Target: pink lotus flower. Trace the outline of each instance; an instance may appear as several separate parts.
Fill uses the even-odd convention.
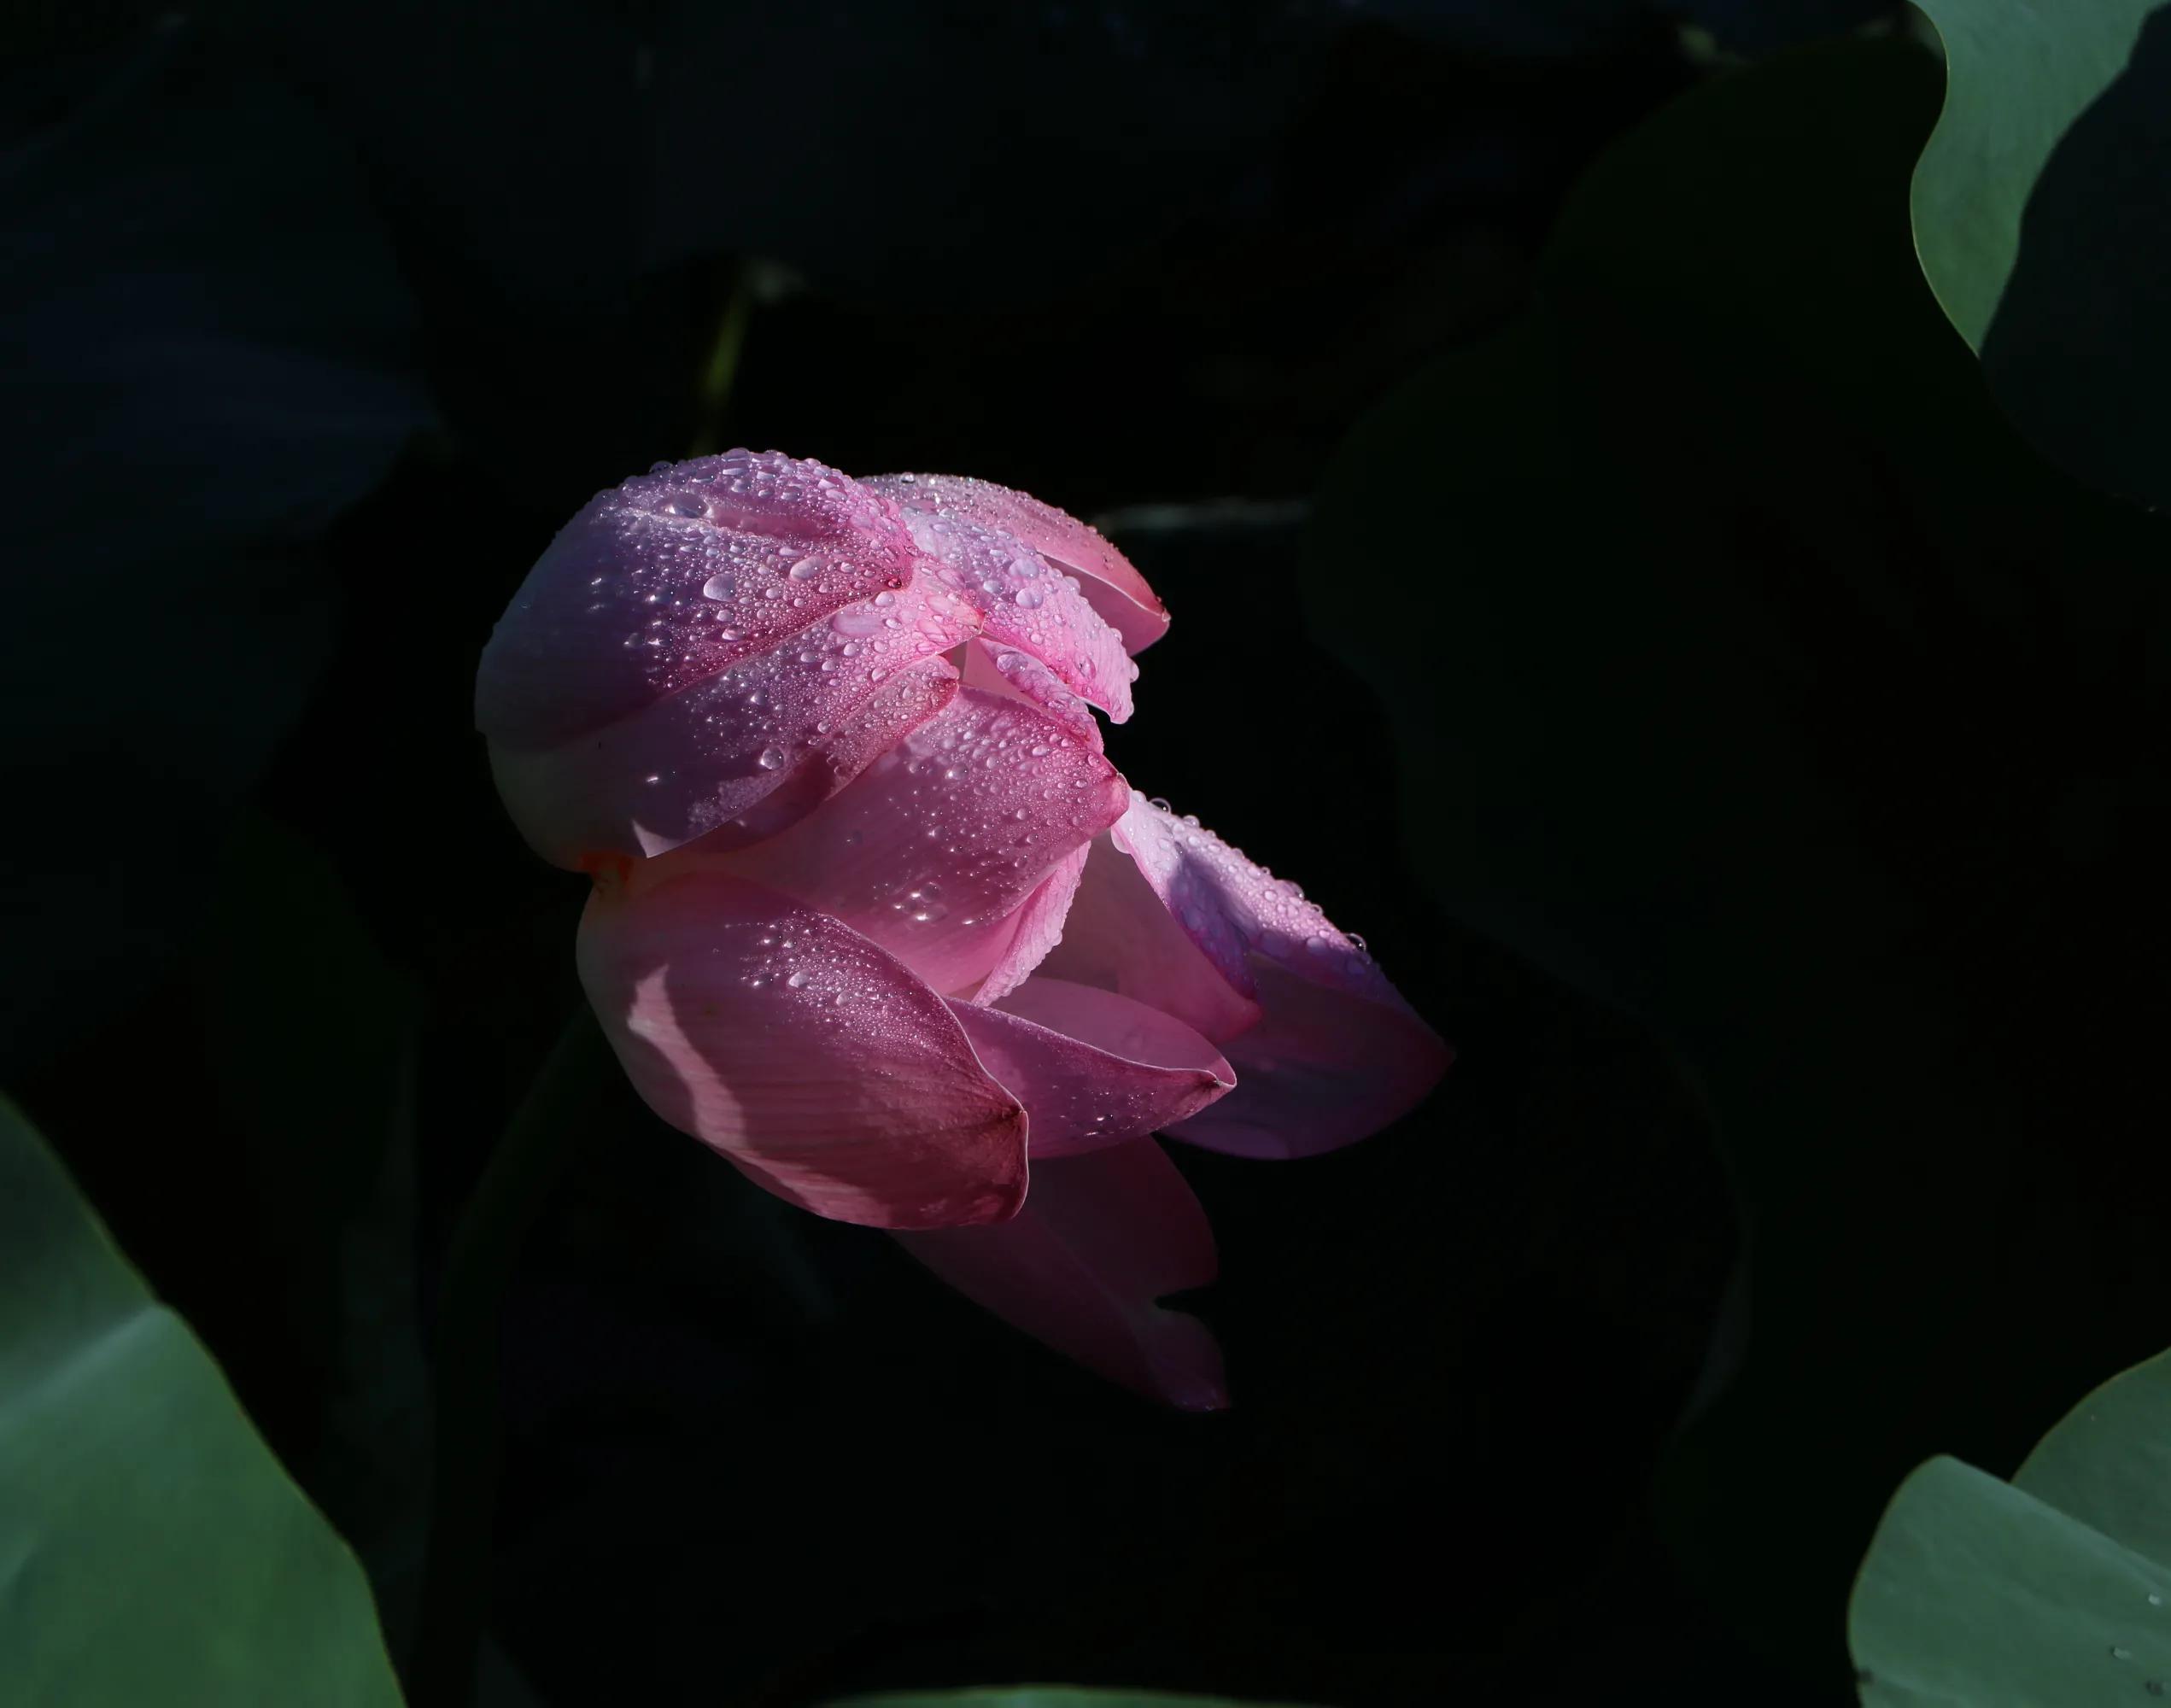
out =
[[[857,482],[818,463],[741,451],[656,468],[599,495],[562,530],[530,573],[482,658],[477,708],[500,791],[524,835],[543,857],[595,878],[577,945],[582,984],[626,1071],[651,1107],[776,1195],[824,1216],[890,1229],[929,1268],[1008,1320],[1113,1379],[1186,1407],[1226,1404],[1220,1353],[1201,1323],[1156,1302],[1214,1275],[1213,1238],[1197,1201],[1152,1134],[1254,1157],[1307,1156],[1366,1137],[1407,1110],[1438,1080],[1450,1054],[1355,942],[1285,884],[1197,825],[1139,797],[1107,760],[1091,707],[1126,720],[1138,652],[1166,631],[1167,615],[1137,570],[1095,530],[1023,494],[974,480],[904,475]]]

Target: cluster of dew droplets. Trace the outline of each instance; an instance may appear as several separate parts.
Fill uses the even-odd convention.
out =
[[[615,608],[630,619],[620,644],[643,655],[644,676],[656,693],[670,693],[814,623],[845,605],[909,587],[918,553],[885,502],[832,469],[779,455],[735,452],[677,465],[660,463],[605,496],[593,520],[604,532],[590,558],[601,571],[588,577],[591,617]]]
[[[1176,815],[1166,799],[1153,798],[1144,802],[1156,816],[1154,825],[1180,857],[1166,870],[1171,904],[1191,933],[1208,947],[1218,938],[1232,938],[1245,950],[1261,953],[1310,978],[1369,987],[1380,978],[1363,938],[1343,932],[1328,921],[1322,909],[1292,880],[1281,879],[1202,826],[1196,815]]]
[[[1012,537],[948,510],[908,511],[904,520],[916,541],[935,565],[934,576],[974,605],[983,615],[990,646],[1033,656],[1070,691],[1106,708],[1120,722],[1130,714],[1129,685],[1138,675],[1116,631],[1085,600],[1079,577],[1062,572]]]
[[[971,632],[972,612],[935,590],[907,589],[903,594],[880,592],[870,600],[836,611],[828,618],[717,673],[691,689],[711,752],[735,761],[741,776],[775,780],[831,738],[894,675],[947,649]]]
[[[849,1017],[857,1031],[882,1028],[899,992],[893,978],[884,977],[887,966],[867,945],[853,943],[811,913],[794,913],[751,929],[751,939],[740,982],[747,991],[790,1006],[801,1017],[840,1023]],[[892,1023],[904,1024],[906,1017],[897,1015]]]
[[[870,902],[904,927],[932,925],[951,916],[953,904],[965,902],[974,910],[954,922],[967,927],[1005,918],[1055,863],[1109,822],[1111,773],[1091,746],[1032,709],[973,695],[909,735],[881,764],[902,774],[890,778],[902,819],[914,828],[874,884]]]

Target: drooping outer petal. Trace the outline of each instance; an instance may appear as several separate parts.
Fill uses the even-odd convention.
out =
[[[533,568],[485,647],[477,681],[477,725],[496,747],[545,748],[617,722],[808,629],[843,607],[905,588],[921,558],[892,502],[821,463],[740,450],[657,469],[599,494],[560,531]]]
[[[952,1000],[951,1006],[985,1068],[1027,1108],[1033,1162],[1143,1138],[1207,1107],[1230,1090],[1236,1077],[1226,1061],[1206,1039],[1156,1009],[1117,994],[1058,980],[1029,979],[998,1009]]]
[[[788,830],[724,857],[731,871],[824,910],[887,950],[938,991],[955,994],[976,985],[1009,951],[1021,924],[1014,916],[1056,866],[1123,813],[1131,793],[1111,764],[1071,726],[1033,705],[967,687],[944,710],[874,760],[857,780]]]
[[[1176,1138],[1238,1154],[1271,1158],[1309,1155],[1363,1138],[1406,1113],[1435,1085],[1453,1058],[1448,1046],[1410,1008],[1365,951],[1328,921],[1315,904],[1191,820],[1177,818],[1133,794],[1132,803],[1089,862],[1087,883],[1104,857],[1115,868],[1103,889],[1137,906],[1126,863],[1227,989],[1255,1005],[1257,1021],[1236,1034],[1199,1028],[1221,1045],[1238,1074],[1238,1090],[1170,1132]],[[1082,930],[1076,904],[1064,944],[1044,966],[1050,975],[1075,978],[1091,954],[1066,955]],[[1127,965],[1121,942],[1111,951],[1103,937],[1097,951],[1122,980]]]
[[[894,1229],[957,1226],[998,1221],[1014,1214],[1027,1192],[1027,1114],[986,1071],[948,1005],[892,957],[834,919],[726,873],[668,860],[635,863],[600,882],[582,921],[577,959],[583,987],[631,1080],[658,1115],[716,1149],[771,1192],[825,1217]]]
[[[1192,1411],[1219,1409],[1229,1403],[1220,1349],[1202,1322],[1155,1302],[1169,1294],[1207,1284],[1216,1274],[1215,1250],[1204,1214],[1180,1174],[1156,1143],[1147,1140],[1038,1164],[1031,1196],[1017,1218],[1000,1225],[898,1234],[906,1250],[948,1283],[1001,1318],[1089,1368],[1150,1397]]]
[[[1083,596],[1121,636],[1126,650],[1135,655],[1166,632],[1170,620],[1167,610],[1129,559],[1096,530],[1059,509],[1018,491],[969,477],[907,474],[874,478],[864,483],[892,497],[904,509],[929,514],[947,513],[1006,535],[1081,578]]]

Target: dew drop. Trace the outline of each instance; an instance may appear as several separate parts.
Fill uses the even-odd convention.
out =
[[[794,989],[804,989],[810,982],[810,975],[803,970],[795,970],[787,976],[785,981],[789,987]]]
[[[792,579],[801,581],[810,580],[818,572],[819,565],[817,560],[810,556],[799,559],[791,565],[787,573]]]
[[[1027,586],[1017,588],[1013,595],[1015,602],[1020,606],[1027,609],[1036,608],[1044,602],[1045,596],[1038,588]]]
[[[699,518],[705,513],[705,505],[699,498],[688,494],[678,494],[670,500],[664,507],[670,514],[683,518]]]
[[[784,763],[786,756],[781,747],[772,745],[763,748],[758,757],[757,763],[762,769],[772,771],[781,768]]]
[[[1332,945],[1324,936],[1314,935],[1307,938],[1304,947],[1314,955],[1324,956],[1331,952]]]

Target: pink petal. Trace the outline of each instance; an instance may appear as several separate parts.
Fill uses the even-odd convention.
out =
[[[658,469],[600,494],[565,526],[534,567],[485,647],[477,678],[477,724],[498,746],[542,748],[617,722],[772,646],[847,605],[909,587],[922,560],[892,502],[819,463],[740,450]]]
[[[868,637],[860,627],[873,605],[848,606],[823,625],[606,728],[538,751],[491,745],[492,770],[511,816],[531,845],[553,862],[580,870],[600,851],[652,857],[722,829],[791,784],[766,820],[787,819],[818,804],[874,755],[941,710],[955,690],[955,670],[936,655],[965,636],[974,615],[938,589],[910,588],[893,600],[900,626]]]
[[[777,1196],[828,1218],[895,1229],[939,1227],[1002,1221],[1025,1197],[1027,1119],[1021,1105],[987,1074],[945,1003],[887,953],[836,921],[730,874],[667,860],[636,863],[600,883],[582,918],[576,956],[582,985],[623,1065],[641,1095],[665,1121],[703,1140]]]
[[[1204,1108],[1231,1089],[1236,1079],[1226,1059],[1199,1035],[1156,1009],[1114,993],[1052,980],[1032,979],[1010,995],[1001,1011],[953,1000],[951,1005],[986,1070],[1025,1106],[1029,1118],[1029,1149],[1033,1163],[1141,1138]]]
[[[982,638],[967,644],[963,679],[967,686],[1033,704],[1051,712],[1088,737],[1097,751],[1104,743],[1090,704],[1068,690],[1053,671],[1030,653],[999,644],[992,646]]]
[[[1008,944],[973,997],[975,1003],[992,1004],[1008,996],[1027,980],[1058,944],[1066,927],[1067,918],[1086,867],[1091,844],[1080,846],[1056,864],[1012,916],[1014,929]]]
[[[1018,927],[1013,916],[1056,865],[1122,814],[1130,792],[1111,764],[1066,724],[1034,706],[965,687],[948,707],[874,760],[857,781],[785,832],[727,857],[728,869],[831,914],[881,945],[939,991],[958,992],[981,980],[1009,949]]]
[[[948,512],[1009,536],[1083,580],[1083,595],[1121,635],[1128,651],[1135,655],[1167,631],[1169,615],[1133,564],[1098,532],[1065,512],[1021,492],[966,477],[900,475],[875,478],[864,483],[884,492],[908,511]]]
[[[953,1287],[1009,1323],[1096,1372],[1153,1398],[1189,1410],[1219,1410],[1228,1403],[1220,1351],[1203,1323],[1155,1303],[1167,1294],[1205,1285],[1217,1272],[1212,1233],[1197,1199],[1160,1148],[1149,1140],[1036,1165],[1032,1194],[1020,1215],[1004,1225],[898,1235],[905,1249]]]
[[[1365,1138],[1406,1113],[1435,1086],[1453,1058],[1450,1050],[1407,1005],[1364,949],[1330,923],[1301,892],[1189,819],[1178,819],[1134,794],[1131,806],[1109,834],[1172,918],[1226,982],[1257,1002],[1262,1018],[1241,1035],[1217,1037],[1238,1073],[1238,1091],[1173,1133],[1189,1141],[1247,1155],[1288,1157],[1314,1154]]]
[[[1107,711],[1116,723],[1127,720],[1132,711],[1130,685],[1138,675],[1118,632],[1087,602],[1075,577],[1067,577],[1015,539],[954,513],[908,512],[905,522],[922,553],[939,564],[935,576],[980,611],[990,645],[1037,658],[1068,689]]]

